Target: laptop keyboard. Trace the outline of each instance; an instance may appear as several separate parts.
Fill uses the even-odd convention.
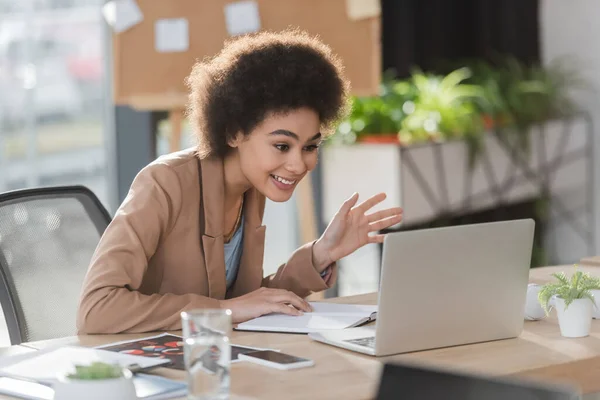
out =
[[[376,337],[373,336],[369,337],[361,338],[345,340],[346,342],[374,349],[375,347],[375,338]]]

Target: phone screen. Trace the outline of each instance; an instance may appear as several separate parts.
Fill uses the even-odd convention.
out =
[[[244,354],[248,357],[252,357],[280,364],[291,364],[299,362],[310,361],[304,358],[298,357],[283,353],[269,350],[263,351],[256,351]]]

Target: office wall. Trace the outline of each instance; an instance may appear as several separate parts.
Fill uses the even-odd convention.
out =
[[[600,119],[600,26],[597,22],[600,18],[600,2],[596,0],[575,0],[571,1],[557,0],[540,0],[540,33],[542,61],[545,65],[558,58],[566,57],[570,66],[577,68],[588,82],[591,90],[577,92],[573,94],[578,103],[592,115],[595,129],[594,159],[597,160],[600,149],[600,144],[597,135]],[[550,240],[561,245],[561,261],[570,262],[577,250],[572,243],[572,237],[568,233],[568,227],[560,225],[554,228],[555,237]],[[596,161],[594,189],[596,196],[595,210],[596,214],[596,232],[599,228],[600,199],[598,195],[600,187],[598,168],[600,164]],[[596,254],[600,248],[600,235],[596,235]]]
[[[276,272],[279,265],[287,261],[294,250],[299,246],[298,223],[296,219],[296,205],[295,196],[289,201],[284,203],[277,203],[267,200],[263,222],[266,227],[265,240],[265,248],[263,266],[265,275]]]

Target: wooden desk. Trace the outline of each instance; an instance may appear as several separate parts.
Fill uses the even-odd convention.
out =
[[[581,259],[580,262],[582,265],[595,266],[597,267],[600,266],[600,256],[592,256],[590,257],[586,257]]]
[[[554,273],[559,273],[564,271],[567,275],[571,275],[574,269],[573,265],[564,265],[560,266],[552,266],[539,268],[535,268],[530,270],[530,283],[544,284],[555,279],[551,275]],[[584,273],[588,273],[593,276],[600,277],[600,262],[597,266],[589,264],[585,265],[580,265],[576,268]]]
[[[313,359],[317,365],[313,368],[288,371],[279,371],[252,364],[240,363],[232,365],[232,393],[247,398],[267,399],[324,398],[364,399],[373,398],[377,389],[382,361],[407,361],[496,375],[516,375],[544,379],[572,381],[582,388],[583,393],[600,392],[600,380],[596,372],[600,370],[600,320],[593,320],[591,336],[585,338],[569,339],[561,337],[556,318],[552,316],[542,321],[526,321],[523,333],[518,338],[379,358],[363,355],[312,341],[306,335],[247,332],[234,332],[231,340],[235,344],[276,348],[288,353]],[[23,344],[35,350],[64,344],[90,346],[147,336],[151,334],[136,335],[90,335]],[[553,271],[567,270],[571,266],[533,269],[530,274],[532,282],[544,282]],[[375,304],[377,299],[375,293],[344,298],[328,299],[333,302]],[[160,369],[160,373],[170,377],[183,379],[184,375],[179,371]],[[600,275],[600,269],[591,271]]]

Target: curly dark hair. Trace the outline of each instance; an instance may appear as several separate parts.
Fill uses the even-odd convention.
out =
[[[303,107],[314,110],[318,115],[324,136],[331,132],[336,123],[346,115],[348,108],[349,83],[344,76],[342,63],[329,47],[318,39],[298,30],[288,30],[280,32],[264,32],[241,36],[227,42],[219,54],[211,58],[196,63],[186,82],[190,90],[188,115],[196,133],[198,144],[198,153],[201,157],[216,156],[225,157],[232,148],[227,144],[240,132],[247,135],[268,115],[288,112]]]

